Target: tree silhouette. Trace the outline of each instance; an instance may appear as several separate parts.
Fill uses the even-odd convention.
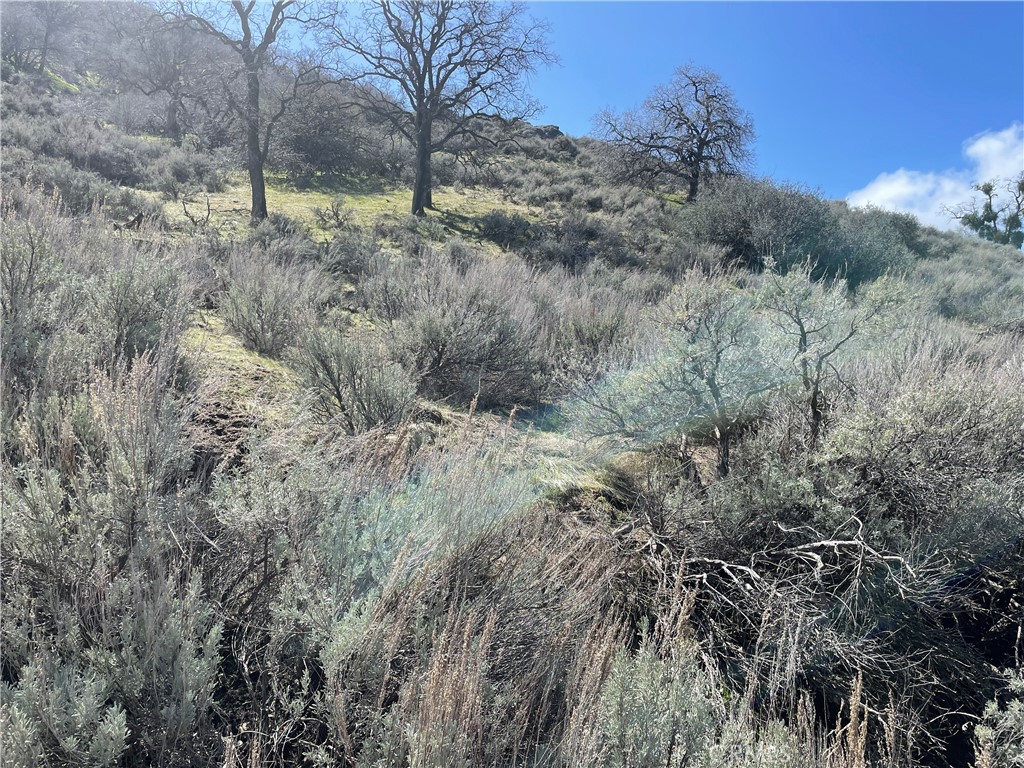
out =
[[[686,185],[687,201],[695,200],[701,184],[709,175],[738,174],[749,160],[749,147],[754,135],[752,122],[748,114],[738,106],[732,93],[716,73],[704,68],[688,65],[677,70],[670,83],[658,87],[639,109],[621,114],[606,111],[597,116],[597,122],[606,139],[621,150],[628,178],[652,182],[664,176],[677,178]]]
[[[974,189],[985,197],[980,206],[977,201],[966,203],[950,212],[960,224],[986,240],[1019,248],[1024,244],[1024,230],[1022,230],[1022,216],[1024,216],[1024,173],[1015,180],[1006,184],[1003,190],[998,189],[996,181],[988,181],[975,185]],[[1002,204],[997,204],[997,199],[1002,191],[1009,195],[1009,201]]]
[[[416,158],[412,213],[421,217],[432,204],[431,156],[457,138],[483,138],[480,129],[484,118],[524,119],[536,113],[537,104],[524,94],[523,78],[540,64],[552,61],[542,24],[526,17],[524,4],[449,0],[426,2],[422,0],[380,0],[344,25],[335,22],[328,28],[328,42],[340,56],[338,67],[345,79],[368,83],[367,108],[387,121],[415,147]]]

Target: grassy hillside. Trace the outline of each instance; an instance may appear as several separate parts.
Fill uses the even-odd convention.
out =
[[[465,169],[449,157],[426,218],[407,217],[412,192],[401,176],[298,172],[283,162],[271,169],[268,221],[250,227],[246,182],[233,153],[122,130],[113,99],[94,78],[61,84],[11,72],[3,85],[2,227],[3,583],[0,711],[4,765],[315,766],[1011,766],[1022,760],[1022,628],[1024,624],[1024,284],[1021,251],[922,227],[910,217],[849,207],[769,180],[718,179],[696,201],[619,182],[602,144],[545,128]]]

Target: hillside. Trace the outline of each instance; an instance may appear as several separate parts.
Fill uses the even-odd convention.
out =
[[[834,768],[1017,765],[1022,758],[1024,590],[1024,257],[1019,249],[921,226],[913,217],[826,200],[810,190],[741,175],[713,175],[690,202],[685,187],[628,181],[612,144],[517,120],[474,125],[489,141],[437,152],[430,208],[415,217],[410,153],[355,106],[340,133],[285,123],[266,164],[268,218],[253,221],[246,164],[231,129],[197,123],[177,141],[159,134],[161,97],[131,97],[96,66],[16,67],[5,57],[1,115],[3,500],[0,722],[4,766],[778,766]]]

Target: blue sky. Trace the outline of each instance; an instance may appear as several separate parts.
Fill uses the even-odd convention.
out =
[[[533,2],[529,13],[551,24],[550,41],[561,63],[534,75],[530,89],[545,107],[535,122],[555,124],[574,136],[590,133],[594,114],[605,107],[620,110],[638,105],[658,83],[667,81],[675,68],[688,62],[714,69],[732,89],[739,104],[753,116],[756,132],[754,173],[815,188],[827,196],[915,211],[924,219],[934,218],[934,207],[970,193],[970,184],[980,172],[1013,174],[1024,166],[1024,3],[740,2]]]

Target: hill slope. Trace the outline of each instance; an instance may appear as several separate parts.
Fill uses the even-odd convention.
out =
[[[3,84],[3,512],[2,706],[4,759],[14,765],[609,765],[849,766],[1000,765],[1019,758],[1024,484],[1021,252],[923,228],[907,217],[846,207],[767,180],[721,179],[693,203],[619,183],[601,145],[547,128],[439,185],[428,217],[405,217],[410,192],[398,178],[275,171],[269,193],[271,219],[251,229],[232,155],[120,131],[102,84],[71,83],[73,94],[15,75]]]

